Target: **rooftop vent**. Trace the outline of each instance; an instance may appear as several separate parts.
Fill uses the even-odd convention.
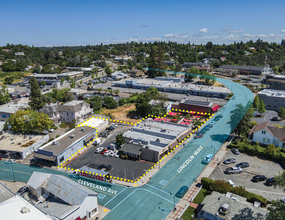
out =
[[[225,212],[226,211],[229,209],[229,205],[228,204],[224,204],[221,206],[221,210]]]
[[[21,209],[21,213],[24,214],[30,212],[30,209],[29,208],[25,206],[26,207],[22,207]]]
[[[160,138],[157,138],[156,142],[157,141],[159,144],[160,142]]]
[[[84,132],[85,130],[85,128],[83,128],[80,130]]]
[[[55,142],[54,140],[53,145],[57,145],[57,146],[61,144],[59,142]]]
[[[75,135],[73,134],[68,137],[73,138],[74,138]]]

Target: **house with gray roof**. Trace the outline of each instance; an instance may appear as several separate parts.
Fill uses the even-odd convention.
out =
[[[262,74],[266,71],[266,67],[262,66],[246,66],[230,65],[223,65],[219,67],[219,69],[230,70],[238,70],[239,72],[240,73],[245,74],[260,75],[264,75]]]
[[[119,154],[124,154],[129,156],[131,158],[135,159],[140,160],[141,158],[142,151],[141,150],[142,146],[137,144],[126,143],[122,145],[119,151],[121,153]]]
[[[64,176],[47,173],[33,172],[27,184],[28,184],[31,194],[31,200],[38,209],[47,214],[53,217],[53,219],[69,220],[70,219],[90,219],[94,217],[98,212],[98,193],[89,189],[74,181]]]
[[[259,143],[267,145],[272,144],[277,147],[280,147],[285,148],[285,129],[275,127],[270,121],[269,121],[258,125],[254,126],[249,133],[249,140],[253,142],[259,142]]]
[[[58,103],[48,103],[39,111],[42,112],[48,115],[50,119],[54,121],[55,124],[58,124],[61,120],[61,118],[59,112],[58,105],[59,107]]]
[[[230,193],[226,195],[213,191],[211,195],[206,196],[202,203],[203,207],[198,214],[198,219],[209,220],[224,220],[241,219],[254,220],[258,219],[259,220],[263,220],[267,219],[268,210],[260,207],[260,203],[251,204],[253,203],[246,202],[246,198]]]

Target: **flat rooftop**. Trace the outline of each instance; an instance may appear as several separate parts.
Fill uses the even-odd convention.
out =
[[[92,118],[88,120],[81,124],[84,126],[90,127],[91,126],[93,128],[97,127],[101,124],[105,122],[103,121],[105,120],[96,118]]]
[[[13,197],[14,197],[14,193],[11,191],[1,183],[0,184],[0,196],[1,194],[0,199],[0,204],[5,201]]]
[[[78,140],[82,138],[88,134],[94,131],[94,128],[86,127],[79,127],[81,128],[76,128],[74,129],[70,132],[63,135],[57,139],[40,148],[42,150],[53,152],[54,157],[55,156],[59,154],[69,147],[72,144]],[[56,145],[52,143],[57,142],[60,144],[58,145]],[[75,137],[72,138],[70,137],[71,135]]]
[[[0,150],[3,150],[17,152],[23,152],[26,148],[43,139],[45,135],[32,135],[14,134],[6,133],[2,135],[1,134],[0,138],[4,136],[5,138],[1,140]]]
[[[278,90],[265,89],[261,91],[257,94],[261,95],[260,94],[272,97],[280,97],[284,98],[285,96],[285,91],[279,90]]]
[[[170,80],[169,81],[152,79],[144,78],[146,79],[136,79],[137,83],[132,85],[135,86],[149,87],[153,86],[154,87],[160,88],[171,89],[170,88],[178,90],[192,90],[198,92],[198,91],[202,92],[219,93],[230,93],[231,91],[226,87],[215,87],[203,85],[199,85],[186,83],[177,83]],[[130,81],[130,79],[126,79],[128,80],[121,80],[117,82],[112,82],[113,85],[120,84],[126,84],[126,81]]]
[[[165,147],[174,140],[183,132],[189,128],[188,126],[184,125],[169,123],[161,122],[157,122],[150,119],[148,119],[134,126],[124,133],[123,136],[130,139],[133,139],[134,143],[136,143],[140,142],[145,145],[148,145],[149,148],[158,151]]]

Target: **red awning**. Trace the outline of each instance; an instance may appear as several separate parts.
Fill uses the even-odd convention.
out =
[[[211,111],[216,111],[221,107],[217,105],[211,109],[213,110]]]
[[[74,220],[82,220],[81,217],[78,217]]]

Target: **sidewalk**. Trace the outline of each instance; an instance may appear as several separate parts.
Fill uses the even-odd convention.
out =
[[[200,174],[195,181],[190,187],[187,193],[179,201],[176,205],[176,210],[173,212],[169,213],[169,215],[164,219],[169,220],[171,220],[180,218],[189,205],[193,207],[196,205],[190,202],[192,202],[192,198],[199,189],[201,185],[201,181],[202,177],[209,177],[213,171],[217,166],[217,165],[224,157],[227,151],[226,150],[228,142],[225,142],[217,152],[214,156],[214,158],[204,169]]]

